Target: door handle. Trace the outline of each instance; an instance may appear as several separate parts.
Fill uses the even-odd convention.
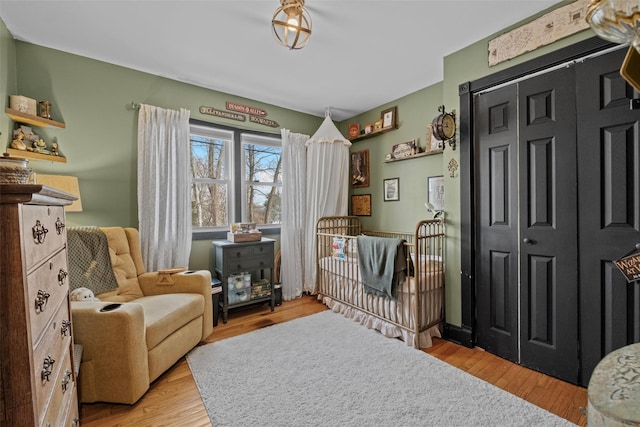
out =
[[[528,238],[524,238],[523,240],[523,244],[524,243],[528,245],[534,244],[536,242],[533,240]]]

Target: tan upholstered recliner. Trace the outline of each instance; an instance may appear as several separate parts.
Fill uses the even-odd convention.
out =
[[[79,378],[80,401],[87,403],[100,401],[133,404],[148,390],[150,384],[191,349],[210,335],[212,331],[211,275],[209,271],[183,272],[174,274],[146,273],[143,265],[138,231],[132,228],[111,227],[102,229],[107,237],[111,261],[119,289],[97,295],[101,302],[72,302],[72,324],[75,342],[84,346]],[[111,302],[121,302],[121,306],[111,311],[101,312],[102,307],[107,306]]]

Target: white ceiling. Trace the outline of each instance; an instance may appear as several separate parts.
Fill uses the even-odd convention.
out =
[[[308,44],[302,50],[290,51],[278,45],[271,33],[270,22],[280,0],[0,0],[0,16],[15,39],[115,64],[211,89],[322,117],[326,107],[330,107],[332,119],[341,121],[443,80],[443,57],[554,5],[558,0],[309,0],[305,3],[313,21],[313,33]]]

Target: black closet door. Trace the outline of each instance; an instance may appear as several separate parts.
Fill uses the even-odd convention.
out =
[[[575,69],[564,68],[522,81],[519,85],[519,181],[520,271],[520,328],[521,364],[573,383],[578,382],[578,265],[576,212],[577,205]]]
[[[579,199],[580,264],[581,346],[582,376],[581,384],[586,386],[594,368],[606,354],[625,345],[640,341],[640,284],[629,285],[611,261],[623,255],[640,241],[640,110],[630,110],[630,100],[639,97],[620,75],[619,71],[626,49],[587,60],[577,66],[577,111],[580,118],[578,129]]]
[[[479,259],[476,263],[477,345],[508,359],[568,381],[577,382],[579,366],[578,361],[577,226],[576,218],[577,202],[575,84],[573,67],[554,71],[477,96],[475,102],[475,142],[478,155],[476,240]]]

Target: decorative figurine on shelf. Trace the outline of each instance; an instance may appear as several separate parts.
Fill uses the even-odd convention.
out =
[[[12,142],[11,143],[11,147],[15,149],[26,151],[27,147],[23,140],[24,140],[24,133],[19,129],[18,129],[14,131],[14,138]]]
[[[57,142],[53,142],[51,145],[52,153],[53,155],[57,156],[61,155],[59,153],[58,146]]]
[[[40,112],[40,117],[42,117],[46,119],[51,119],[50,109],[52,104],[48,101],[41,101],[39,102]]]
[[[44,154],[50,154],[49,150],[46,149],[46,144],[44,140],[40,139],[38,140],[33,142],[32,146],[34,151],[34,152]]]

